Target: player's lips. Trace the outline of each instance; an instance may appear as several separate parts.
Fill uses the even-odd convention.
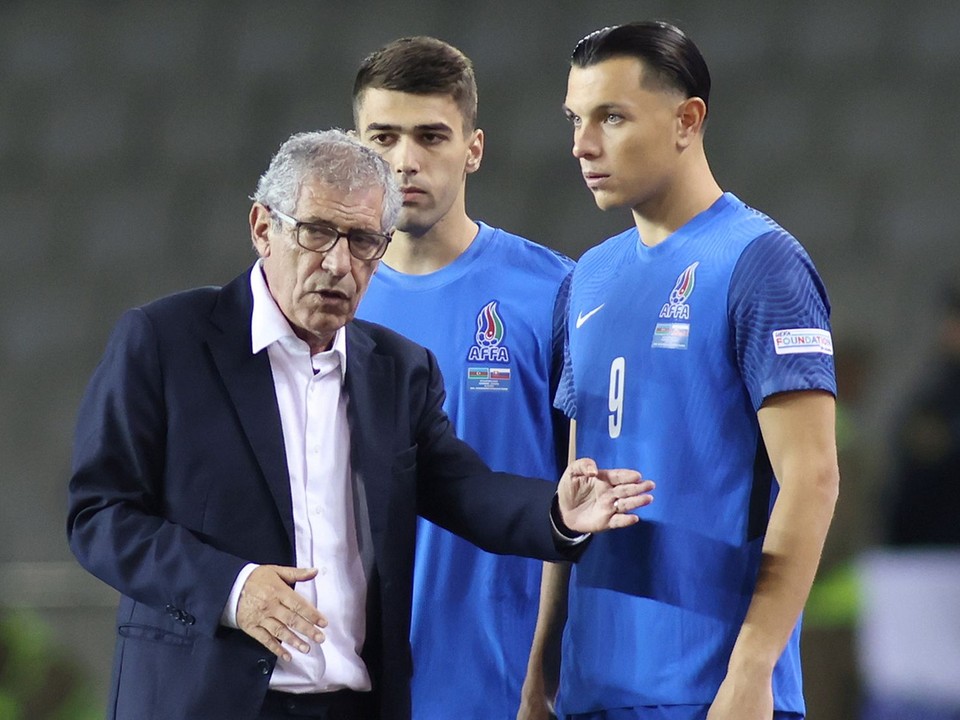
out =
[[[404,202],[415,199],[420,196],[426,195],[426,191],[416,186],[410,185],[402,185],[400,189]]]
[[[583,171],[582,175],[588,187],[592,189],[596,189],[601,187],[610,176],[607,174],[587,171]]]

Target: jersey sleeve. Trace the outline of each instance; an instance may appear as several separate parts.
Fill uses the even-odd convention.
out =
[[[755,411],[759,409],[766,398],[783,391],[824,390],[836,395],[836,386],[832,339],[829,317],[830,308],[826,290],[810,258],[797,241],[785,231],[777,230],[758,237],[742,253],[733,272],[728,297],[728,307],[738,365]]]
[[[561,352],[559,360],[560,367],[554,398],[554,407],[573,420],[576,416],[576,403],[572,364],[570,355],[569,338],[569,319],[570,290],[574,273],[571,271],[561,285],[558,291],[554,313],[554,342]]]

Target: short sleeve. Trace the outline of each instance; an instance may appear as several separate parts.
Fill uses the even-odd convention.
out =
[[[731,278],[728,306],[738,364],[754,408],[758,410],[766,398],[781,392],[809,390],[823,390],[836,395],[836,386],[829,302],[825,288],[809,256],[796,240],[785,231],[777,230],[758,237],[742,253]]]

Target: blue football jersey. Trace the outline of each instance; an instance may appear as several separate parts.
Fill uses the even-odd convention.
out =
[[[564,372],[555,403],[577,421],[577,455],[593,457],[601,467],[634,467],[657,482],[656,502],[640,511],[644,523],[598,536],[572,573],[568,619],[564,636],[560,702],[564,713],[653,705],[705,705],[713,701],[754,589],[766,524],[777,489],[762,443],[756,412],[766,397],[786,390],[836,390],[827,295],[808,255],[790,234],[728,193],[657,246],[643,246],[634,227],[588,251],[577,265],[570,287]],[[799,622],[773,676],[777,710],[803,712],[798,646]]]
[[[390,327],[435,352],[447,388],[444,406],[459,437],[469,443],[493,469],[553,480],[559,477],[558,457],[551,400],[562,363],[562,315],[558,314],[558,295],[574,264],[567,257],[519,237],[479,222],[479,233],[466,251],[451,264],[427,276],[401,274],[382,263],[359,307],[358,316]],[[412,692],[414,720],[447,720],[452,717],[515,718],[537,613],[541,563],[530,559],[492,555],[421,518],[418,525],[411,638],[414,666]]]

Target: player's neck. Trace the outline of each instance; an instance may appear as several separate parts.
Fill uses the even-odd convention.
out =
[[[396,271],[407,274],[420,275],[431,273],[445,267],[457,259],[470,245],[479,231],[479,226],[464,213],[450,213],[421,235],[396,230],[382,261]]]
[[[661,243],[697,215],[709,208],[723,193],[705,162],[697,171],[678,176],[660,195],[632,209],[634,220],[643,244],[652,247]]]

